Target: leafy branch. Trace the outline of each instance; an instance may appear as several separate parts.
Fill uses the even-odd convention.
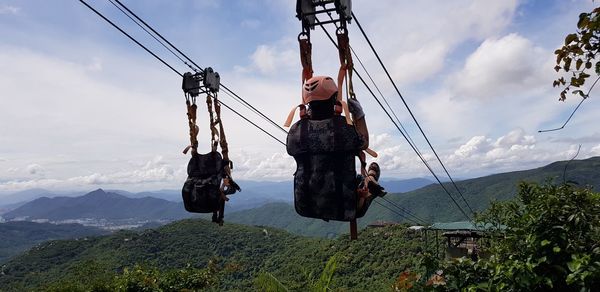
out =
[[[600,75],[600,61],[596,61],[596,57],[600,51],[600,7],[594,9],[591,13],[581,13],[577,25],[577,32],[567,35],[563,46],[555,51],[556,58],[556,65],[554,68],[556,72],[562,71],[571,73],[571,78],[563,76],[553,81],[553,87],[564,87],[560,94],[560,101],[566,100],[568,92],[578,95],[585,99],[589,96],[589,91],[586,93],[580,89],[591,75],[588,72],[593,69],[595,75]]]

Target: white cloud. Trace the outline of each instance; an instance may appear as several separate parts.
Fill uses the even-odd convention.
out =
[[[32,175],[39,175],[43,174],[44,169],[43,169],[41,165],[37,164],[31,164],[26,167],[27,174],[28,173]]]
[[[234,170],[233,174],[234,178],[267,180],[287,180],[291,179],[296,167],[296,164],[293,158],[286,153],[277,152],[269,154],[250,153],[243,151],[233,157],[234,161]]]
[[[10,5],[1,5],[0,8],[0,15],[5,14],[10,14],[15,15],[19,13],[21,9],[22,8]]]
[[[254,66],[263,74],[272,74],[280,72],[282,70],[286,71],[296,69],[295,66],[298,62],[297,57],[297,52],[290,49],[285,49],[280,46],[259,45],[251,57]]]
[[[596,145],[590,149],[590,154],[594,156],[600,156],[600,144],[599,144],[597,145]]]
[[[11,180],[0,183],[0,191],[15,191],[32,188],[44,188],[52,190],[70,190],[81,189],[86,190],[95,187],[115,186],[129,188],[144,188],[144,185],[155,186],[156,183],[161,184],[171,184],[175,181],[181,181],[186,176],[182,168],[176,171],[168,164],[162,161],[162,157],[157,156],[138,169],[117,171],[109,173],[94,173],[90,174],[64,178],[40,178]],[[26,171],[30,174],[34,175],[39,174],[43,169],[39,164],[32,164],[26,167]]]
[[[12,181],[12,187],[70,186],[104,184],[129,188],[179,187],[185,177],[186,156],[180,154],[188,139],[179,79],[137,48],[123,49],[127,42],[118,37],[105,42],[98,41],[93,33],[85,37],[57,25],[49,29],[84,39],[75,48],[58,35],[29,48],[11,47],[12,39],[0,47],[0,86],[2,90],[0,116],[0,129],[0,152],[5,159],[0,170],[0,181]],[[472,0],[440,1],[427,0],[401,3],[396,0],[379,0],[375,6],[369,1],[355,1],[355,11],[360,20],[429,137],[453,174],[460,176],[535,166],[558,159],[569,159],[574,141],[567,141],[571,133],[560,134],[552,141],[531,135],[547,118],[572,108],[553,102],[554,98],[541,91],[552,82],[543,72],[554,73],[544,62],[554,49],[540,46],[564,37],[540,33],[534,25],[520,31],[525,25],[513,21],[518,1],[482,1]],[[227,49],[216,58],[210,58],[211,64],[220,64],[222,81],[279,124],[283,122],[290,108],[300,100],[299,72],[300,66],[296,38],[301,26],[293,17],[294,3],[290,1],[268,0],[265,15],[273,25],[265,26],[256,15],[224,20],[223,26],[243,31],[260,26],[260,34],[241,42],[239,48]],[[235,163],[234,178],[290,180],[296,164],[275,141],[224,109],[223,114],[232,157]],[[412,177],[429,174],[422,163],[370,98],[364,98],[364,90],[357,84],[356,89],[365,110],[372,135],[370,146],[380,154],[379,161],[386,177]],[[337,74],[338,65],[337,53],[321,31],[312,33],[315,74]],[[372,69],[379,67],[353,22],[350,26],[351,43],[387,97],[393,94],[384,75]],[[597,124],[598,103],[588,102],[569,125],[578,132],[571,135],[585,136],[586,126]],[[224,101],[280,138],[285,140],[285,135],[222,93]],[[191,8],[218,13],[209,8],[226,8],[220,0],[195,1]],[[199,112],[200,147],[208,150],[205,109]],[[574,24],[575,15],[560,14],[547,17],[560,24]],[[169,35],[184,31],[190,24],[170,22],[176,26],[164,27]],[[32,177],[26,169],[31,164],[43,165],[43,177]],[[406,112],[397,111],[408,130],[417,133]],[[590,148],[584,145],[580,157],[600,152],[600,146]],[[159,16],[169,13],[149,6],[147,12]],[[224,37],[206,40],[220,49]],[[200,27],[205,18],[190,19],[194,27]],[[38,41],[45,32],[38,29],[31,36]],[[421,147],[430,163],[435,163],[426,147]],[[389,100],[396,109],[402,105],[394,96]],[[98,24],[83,10],[86,21]],[[248,0],[248,13],[257,4]],[[228,71],[226,67],[236,63],[242,65]],[[471,83],[459,78],[460,74],[469,76]],[[456,77],[452,82],[432,82]],[[6,30],[20,31],[16,24]],[[458,137],[462,140],[448,143],[448,139]],[[486,99],[463,99],[469,95]],[[579,10],[582,2],[568,9]],[[415,134],[420,146],[427,145]],[[104,31],[106,27],[100,23],[97,29]],[[516,62],[514,69],[505,64]],[[85,46],[85,39],[95,44]],[[529,74],[531,78],[517,78]]]
[[[396,82],[405,86],[410,83],[424,81],[442,71],[445,67],[449,55],[461,44],[466,41],[481,40],[495,35],[501,32],[509,26],[513,18],[518,4],[517,0],[501,1],[479,1],[465,0],[449,2],[445,1],[414,1],[410,3],[402,3],[392,0],[378,1],[376,6],[369,1],[353,3],[353,8],[367,33],[378,50],[383,60],[390,64],[390,71]],[[370,50],[363,43],[354,41],[353,45],[358,52],[367,52]],[[377,61],[372,57],[362,60],[372,64]],[[352,36],[361,34],[351,26]]]
[[[460,146],[454,153],[456,155],[462,157],[468,157],[478,153],[489,151],[491,139],[487,138],[484,136],[476,136],[471,138],[468,142]]]
[[[392,66],[394,69],[394,79],[399,80],[404,83],[409,83],[421,81],[440,71],[444,66],[445,59],[449,48],[442,43],[438,42],[438,43],[429,44],[425,46],[403,54],[396,58]]]
[[[470,139],[451,154],[446,157],[449,166],[455,169],[460,168],[462,172],[468,173],[473,172],[487,173],[491,172],[504,171],[518,164],[524,169],[529,166],[552,162],[564,158],[565,153],[554,149],[546,149],[537,147],[538,143],[533,135],[529,135],[522,129],[514,129],[508,133],[495,139],[485,136],[475,136]]]
[[[552,53],[534,45],[531,41],[515,33],[499,38],[487,39],[478,47],[476,51],[467,58],[464,68],[451,76],[448,81],[452,92],[457,99],[467,99],[471,98],[486,99],[497,97],[504,97],[517,94],[523,95],[523,91],[530,91],[537,88],[541,85],[547,85],[552,76],[550,63],[553,58]]]

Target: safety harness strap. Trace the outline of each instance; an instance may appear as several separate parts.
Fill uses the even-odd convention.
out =
[[[309,38],[307,33],[301,33],[298,37],[300,48],[300,56],[302,67],[302,84],[313,76],[312,59],[312,45]],[[306,36],[306,38],[301,38],[302,36]]]
[[[207,94],[206,100],[208,113],[209,113],[209,121],[210,125],[209,125],[211,133],[211,149],[213,152],[217,150],[218,142],[219,133],[215,126],[216,125],[216,121],[214,117],[213,111],[213,107],[212,98],[211,96]]]
[[[189,130],[190,140],[190,145],[185,148],[182,153],[186,154],[191,148],[193,153],[197,153],[198,142],[197,137],[199,130],[196,124],[197,107],[194,100],[192,103],[189,98],[186,98],[187,113],[188,119]]]
[[[229,159],[228,152],[228,145],[221,117],[221,107],[217,97],[215,94],[214,99],[215,101],[214,106],[216,117],[215,123],[219,125],[219,144],[221,148],[221,153],[227,165],[226,164],[227,175],[230,176],[230,169],[231,169],[230,165],[231,161]]]

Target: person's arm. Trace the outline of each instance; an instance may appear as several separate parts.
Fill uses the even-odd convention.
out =
[[[352,114],[354,122],[355,127],[358,133],[362,137],[363,143],[360,148],[362,150],[369,148],[369,135],[364,113],[360,104],[358,100],[350,98],[348,102],[349,109]]]

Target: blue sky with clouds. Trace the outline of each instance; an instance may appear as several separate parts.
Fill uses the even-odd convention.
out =
[[[185,178],[186,157],[181,152],[187,140],[184,100],[180,88],[180,78],[119,33],[77,1],[44,1],[0,0],[0,194],[36,187],[58,190],[87,190],[98,187],[119,188],[130,190],[177,188]],[[401,91],[454,177],[473,177],[496,172],[530,168],[570,158],[582,143],[580,158],[600,155],[600,134],[595,126],[599,120],[594,114],[600,107],[593,94],[564,131],[538,135],[537,130],[560,125],[579,100],[573,96],[564,103],[557,101],[558,90],[552,88],[554,51],[562,42],[567,33],[574,31],[578,14],[595,7],[590,0],[414,1],[381,0],[377,1],[353,1],[354,11],[383,58]],[[240,1],[203,0],[199,1],[121,0],[202,66],[211,66],[221,73],[222,82],[281,124],[290,108],[299,101],[300,68],[296,38],[301,26],[295,17],[295,1],[266,0]],[[295,164],[280,145],[228,112],[223,112],[237,177],[258,180],[291,180]],[[378,150],[385,177],[401,179],[428,175],[426,169],[361,85],[357,85],[357,94],[365,110],[372,137],[371,148]],[[350,27],[351,43],[427,159],[433,157],[353,22]],[[97,0],[90,3],[182,72],[187,68],[157,44],[107,1]],[[337,73],[337,53],[320,30],[313,32],[313,60],[316,75],[332,75]],[[282,139],[286,137],[222,93],[222,100],[253,119]],[[200,116],[201,139],[206,132]]]

